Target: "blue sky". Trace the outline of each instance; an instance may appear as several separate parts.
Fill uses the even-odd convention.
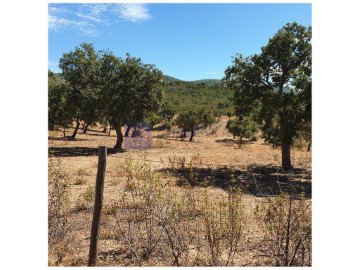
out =
[[[193,80],[213,78],[221,79],[227,66],[231,65],[232,56],[239,52],[245,56],[260,52],[260,48],[286,23],[295,21],[306,26],[311,25],[311,4],[245,4],[241,3],[229,4],[128,4],[108,4],[101,3],[97,4],[49,4],[48,9],[48,61],[49,69],[59,73],[58,64],[62,54],[74,50],[76,46],[84,42],[93,43],[96,50],[108,49],[124,59],[126,52],[133,56],[141,58],[144,63],[155,64],[164,74],[184,80]]]

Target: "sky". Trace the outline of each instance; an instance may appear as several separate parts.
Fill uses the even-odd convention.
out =
[[[217,4],[213,3],[199,4],[192,3],[168,4],[153,3],[149,4],[129,3],[122,4],[118,3],[78,4],[48,3],[48,69],[57,72],[61,72],[58,66],[59,60],[63,54],[73,50],[82,43],[92,43],[96,50],[109,50],[123,59],[127,52],[132,56],[141,58],[144,64],[153,64],[165,74],[182,80],[189,81],[203,79],[221,79],[224,75],[224,70],[231,65],[232,57],[239,53],[245,56],[259,53],[261,49],[275,33],[287,23],[297,22],[307,27],[311,25],[312,17],[312,7],[310,3],[300,4],[252,4],[238,3]]]

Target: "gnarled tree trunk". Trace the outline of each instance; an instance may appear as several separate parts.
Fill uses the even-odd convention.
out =
[[[89,124],[84,124],[83,131],[84,134],[86,134],[89,126],[91,125]]]
[[[135,137],[137,132],[137,127],[135,126],[133,131],[131,137]]]
[[[182,132],[180,136],[182,138],[183,138],[187,137],[187,133],[186,135],[187,130],[184,128],[183,127]]]
[[[311,141],[310,141],[307,148],[307,151],[310,151],[311,149]]]
[[[191,133],[189,141],[193,142],[192,141],[195,134],[195,131],[193,127],[191,130]]]
[[[242,143],[242,141],[243,137],[241,136],[240,135],[239,145],[239,149],[241,149]]]
[[[74,139],[75,139],[76,135],[80,125],[80,121],[77,120],[76,122],[76,126],[74,131],[71,137],[69,138]]]
[[[114,149],[118,149],[120,150],[122,149],[123,137],[121,130],[121,126],[119,125],[118,124],[115,128],[116,134],[117,135],[117,139],[116,143],[114,147]]]
[[[128,137],[130,129],[132,128],[132,125],[131,124],[127,124],[127,128],[124,136],[127,137]]]

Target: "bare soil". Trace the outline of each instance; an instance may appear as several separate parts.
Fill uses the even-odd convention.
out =
[[[180,138],[180,130],[175,129],[170,132],[163,130],[152,131],[152,147],[148,149],[128,149],[119,153],[112,150],[116,140],[115,131],[111,131],[110,135],[102,132],[100,127],[90,127],[85,135],[80,128],[75,140],[69,140],[63,137],[62,131],[49,131],[49,159],[59,163],[70,179],[70,213],[67,221],[70,226],[71,244],[71,251],[63,257],[61,265],[86,266],[88,257],[92,216],[92,207],[79,208],[79,202],[88,189],[95,186],[97,167],[97,152],[100,145],[108,146],[108,152],[104,193],[104,211],[110,211],[112,205],[118,200],[125,187],[125,179],[119,171],[119,165],[130,159],[141,162],[145,160],[161,175],[165,177],[171,177],[174,182],[173,189],[178,189],[180,194],[183,188],[182,184],[189,176],[189,170],[174,166],[174,160],[181,160],[193,167],[197,175],[197,181],[192,183],[193,187],[199,190],[209,187],[213,196],[226,196],[229,186],[229,174],[233,175],[237,180],[237,185],[244,191],[244,199],[250,216],[257,202],[263,198],[278,194],[282,191],[287,191],[289,180],[298,193],[303,191],[307,200],[311,201],[311,152],[295,148],[291,150],[293,169],[291,175],[283,172],[280,166],[281,160],[281,149],[272,147],[260,138],[256,141],[246,141],[239,149],[238,140],[233,138],[225,129],[228,117],[222,117],[220,121],[206,130],[198,130],[193,142]],[[99,245],[98,266],[124,266],[131,265],[131,259],[125,247],[121,245],[114,234],[115,224],[110,215],[105,213],[102,218]],[[241,254],[241,258],[237,262],[237,266],[249,266],[266,265],[266,260],[260,256],[259,243],[262,237],[254,221],[250,221],[245,241],[247,245]],[[161,266],[155,261],[149,261],[148,266]],[[68,129],[66,135],[71,135],[74,130]],[[49,256],[49,265],[53,261]]]

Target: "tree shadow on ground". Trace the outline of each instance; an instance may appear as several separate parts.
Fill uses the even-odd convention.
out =
[[[62,137],[52,137],[48,136],[48,140],[66,141],[88,141],[88,139],[80,138],[73,138],[75,139],[68,137],[70,136]]]
[[[238,139],[230,139],[227,138],[223,139],[219,139],[215,140],[215,142],[220,143],[230,144],[239,145],[240,140]],[[247,140],[243,140],[242,143],[242,145],[249,144],[254,144],[254,141]]]
[[[87,156],[97,156],[99,151],[98,148],[80,147],[49,147],[48,153],[49,157],[68,157]],[[107,148],[107,154],[113,154],[126,152],[126,150],[119,150],[112,148]]]
[[[166,133],[164,137],[164,135],[159,135],[153,136],[153,138],[160,139],[176,141],[180,142],[184,142],[196,143],[196,141],[194,141],[198,138],[194,137],[194,140],[191,142],[189,140],[189,136],[187,137],[169,137],[172,135],[166,135]]]
[[[153,126],[152,131],[162,131],[166,130],[166,125],[164,124],[160,125]]]
[[[96,134],[87,133],[87,135],[92,136],[103,137],[107,137],[111,138],[112,137],[116,137],[116,135],[110,135],[112,134],[108,135],[108,133],[104,133],[100,132],[102,133]]]
[[[217,168],[171,168],[163,169],[162,171],[169,173],[179,178],[176,185],[183,186],[187,185],[196,186],[200,186],[204,187],[211,186],[223,189],[228,191],[232,188],[239,189],[246,194],[249,194],[260,197],[264,197],[278,195],[283,192],[291,194],[293,196],[300,196],[301,193],[306,198],[311,198],[312,191],[311,186],[311,172],[299,168],[295,168],[287,172],[283,171],[281,167],[271,166],[266,166],[252,165],[242,170],[236,169],[232,169],[227,167]]]

